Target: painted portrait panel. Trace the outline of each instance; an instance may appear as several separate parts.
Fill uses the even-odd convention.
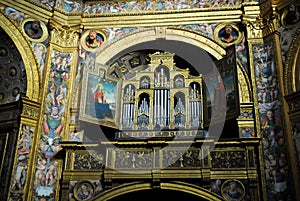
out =
[[[99,66],[97,64],[96,71],[86,71],[84,76],[84,80],[82,88],[82,100],[80,110],[80,118],[81,120],[110,127],[116,127],[115,119],[116,115],[117,86],[118,86],[117,80],[107,77],[105,68],[98,68]]]
[[[300,3],[296,4],[292,4],[287,6],[283,12],[281,16],[281,21],[282,25],[286,28],[292,28],[300,25]]]
[[[222,23],[217,26],[214,31],[214,36],[215,40],[222,44],[224,47],[229,46],[236,43],[240,42],[243,36],[243,33],[239,31],[239,29],[237,25],[233,24],[224,24]]]
[[[94,187],[91,182],[86,181],[82,181],[84,182],[77,183],[74,188],[74,192],[73,192],[76,199],[77,200],[88,200],[92,198],[94,194]]]
[[[26,35],[30,41],[37,42],[42,42],[46,40],[48,36],[48,33],[46,25],[41,21],[34,19],[30,18],[26,18],[22,23],[22,27],[23,31]]]
[[[226,200],[231,201],[238,201],[242,200],[245,195],[245,188],[243,184],[240,181],[236,180],[227,180],[222,184],[221,191],[222,195]]]
[[[91,29],[93,30],[88,30],[84,32],[81,38],[81,44],[84,49],[88,51],[93,52],[97,49],[102,46],[105,41],[106,41],[107,37],[104,31],[98,30],[97,30]]]
[[[210,121],[211,116],[214,115],[218,116],[218,113],[226,111],[226,119],[231,119],[239,115],[239,100],[238,93],[237,74],[237,70],[235,50],[235,46],[233,45],[226,48],[227,54],[224,58],[215,62],[217,68],[219,73],[212,75],[214,76],[210,76],[206,84],[205,82],[206,88],[208,112],[205,125],[207,125]]]

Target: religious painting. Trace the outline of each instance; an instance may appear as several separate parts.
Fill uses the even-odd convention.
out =
[[[1,174],[4,162],[4,160],[6,149],[7,142],[8,138],[8,134],[6,133],[2,134],[0,134],[0,174]]]
[[[91,182],[87,181],[83,181],[76,184],[74,188],[74,196],[76,199],[77,200],[88,200],[92,198],[94,194],[95,190],[93,184]]]
[[[34,19],[30,18],[23,20],[22,27],[23,31],[30,41],[35,42],[41,42],[45,41],[48,37],[48,33],[46,25],[41,21]]]
[[[118,100],[117,89],[118,84],[116,79],[108,77],[107,78],[106,69],[98,66],[100,65],[96,65],[96,70],[90,71],[84,71],[84,79],[82,89],[82,99],[80,110],[80,119],[84,121],[116,128],[117,127],[115,119],[116,115],[116,104],[117,104],[116,100]]]
[[[93,52],[97,49],[102,46],[105,41],[106,41],[107,37],[104,31],[98,30],[97,30],[91,29],[93,30],[88,30],[82,35],[81,40],[81,44],[82,46],[85,50]]]
[[[233,24],[220,24],[215,28],[214,33],[215,40],[219,42],[224,46],[229,46],[233,44],[237,43],[241,40],[243,35],[241,31],[240,33],[237,25]]]
[[[226,56],[222,59],[215,62],[218,73],[214,73],[213,75],[209,76],[205,83],[207,96],[206,100],[207,104],[207,109],[208,107],[206,118],[206,127],[210,122],[212,116],[218,117],[221,113],[226,112],[226,119],[231,119],[236,117],[240,114],[239,109],[238,85],[237,82],[237,68],[236,61],[235,46],[233,45],[226,48],[226,52],[227,52]]]
[[[222,185],[221,189],[221,193],[224,198],[229,201],[238,201],[242,200],[245,195],[245,188],[243,184],[240,181],[236,180],[226,180]]]
[[[300,25],[300,3],[298,4],[291,4],[286,7],[281,16],[281,22],[283,26],[283,27],[288,28],[292,28]]]

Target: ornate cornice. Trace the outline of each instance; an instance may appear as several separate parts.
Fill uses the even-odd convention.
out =
[[[267,36],[275,32],[278,32],[278,30],[280,26],[279,22],[280,22],[279,16],[277,12],[276,7],[273,7],[273,11],[271,14],[267,15],[264,17],[261,15],[254,16],[252,15],[244,15],[242,16],[243,18],[242,22],[246,27],[248,35],[248,39],[253,39],[262,38]]]
[[[79,38],[81,31],[79,24],[78,26],[72,26],[74,27],[66,26],[61,26],[63,27],[56,26],[52,26],[51,29],[51,35],[50,42],[54,44],[61,47],[68,48],[73,47],[77,47],[78,45]]]

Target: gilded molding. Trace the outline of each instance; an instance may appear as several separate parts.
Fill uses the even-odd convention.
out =
[[[167,29],[163,29],[149,28],[141,29],[134,31],[123,37],[113,42],[103,46],[99,49],[97,53],[96,62],[103,65],[110,61],[110,59],[115,57],[119,53],[126,49],[135,45],[149,41],[153,41],[159,39],[158,37],[164,36],[166,40],[170,40],[179,41],[198,46],[211,54],[218,59],[221,59],[226,53],[223,47],[219,45],[211,39],[198,32],[193,31],[179,28],[175,27],[168,27]],[[157,33],[158,30],[163,32],[160,34]]]
[[[66,29],[55,27],[57,26],[53,26],[51,32],[51,42],[56,45],[65,48],[76,47],[78,46],[79,36],[81,31],[79,30],[81,29],[70,29],[70,27],[65,27]]]
[[[283,75],[284,77],[284,91],[285,95],[287,95],[291,94],[297,90],[296,87],[298,81],[295,79],[299,79],[299,69],[297,72],[297,68],[296,64],[297,60],[296,60],[299,53],[300,39],[300,27],[299,27],[296,32],[294,37],[291,43],[291,45],[288,51],[287,57],[286,61]]]
[[[40,78],[40,73],[39,66],[37,62],[36,58],[31,46],[26,38],[23,34],[21,30],[16,26],[14,22],[13,22],[5,16],[3,12],[0,12],[0,26],[11,38],[14,42],[20,53],[25,66],[27,79],[27,87],[26,96],[30,99],[34,101],[38,101],[41,97],[40,96],[40,88],[41,90],[40,83],[41,83]]]
[[[276,8],[273,8],[273,12],[269,15],[265,17],[260,16],[262,15],[253,16],[247,15],[243,15],[243,19],[242,22],[246,27],[248,35],[248,39],[262,38],[267,36],[277,31],[278,31],[279,27],[280,27],[279,23],[280,21]]]
[[[23,108],[22,116],[26,118],[34,119],[37,120],[39,116],[39,109],[26,105],[24,105]]]
[[[237,71],[238,75],[238,79],[239,95],[240,103],[247,103],[251,102],[253,98],[252,97],[252,90],[250,81],[248,76],[240,62],[238,62],[238,69]]]

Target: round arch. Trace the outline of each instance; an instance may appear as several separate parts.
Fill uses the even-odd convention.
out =
[[[283,77],[284,83],[284,95],[288,95],[300,90],[300,83],[299,85],[300,77],[300,30],[300,26],[297,30],[289,48],[286,61],[283,74],[284,78]]]
[[[180,44],[185,43],[203,50],[209,53],[217,59],[221,59],[226,53],[225,49],[214,41],[208,37],[201,33],[193,31],[171,27],[156,27],[142,30],[138,30],[131,33],[117,40],[110,44],[106,45],[101,48],[97,54],[97,63],[104,65],[109,64],[111,60],[120,56],[121,56],[122,52],[130,50],[133,51],[133,47],[145,48],[149,47],[149,42],[152,43],[151,47],[156,47],[156,49],[166,49],[170,48],[168,44],[164,41],[171,41],[173,44],[173,48],[180,48]],[[188,52],[183,48],[181,53]],[[141,46],[140,44],[146,44]],[[177,53],[179,56],[181,55]]]
[[[239,95],[240,103],[249,103],[253,101],[252,92],[251,82],[250,81],[246,71],[240,62],[237,62],[237,68],[238,78],[238,83]]]
[[[190,194],[196,197],[209,201],[226,201],[223,198],[205,189],[195,185],[183,182],[170,182],[168,183],[161,183],[160,186],[161,189],[164,190],[178,191],[184,193]],[[152,184],[150,183],[144,183],[134,182],[132,183],[124,184],[113,188],[91,199],[91,201],[108,201],[110,200],[126,194],[128,193],[132,193],[145,190],[149,190],[153,189]]]
[[[194,62],[196,58],[204,64],[207,59],[204,53],[205,51],[209,53],[217,59],[221,59],[226,53],[225,49],[214,41],[203,34],[185,29],[181,29],[172,27],[167,28],[161,27],[158,27],[135,31],[120,39],[112,43],[102,47],[100,51],[97,55],[97,62],[105,66],[107,66],[117,58],[127,53],[142,49],[150,48],[155,49],[170,50],[189,62],[192,66],[196,66],[198,62]],[[252,102],[251,89],[251,85],[248,76],[240,62],[237,62],[237,70],[239,78],[238,80],[238,84],[240,96],[240,102],[247,103]],[[192,53],[197,51],[201,54],[194,54]],[[191,51],[185,51],[187,47]],[[211,65],[208,61],[207,65]]]
[[[37,102],[39,98],[40,90],[40,78],[38,65],[33,52],[30,44],[26,39],[22,33],[20,31],[6,16],[1,13],[0,14],[0,26],[8,35],[14,42],[17,48],[21,55],[26,70],[27,84],[27,88],[26,95],[29,99]]]

